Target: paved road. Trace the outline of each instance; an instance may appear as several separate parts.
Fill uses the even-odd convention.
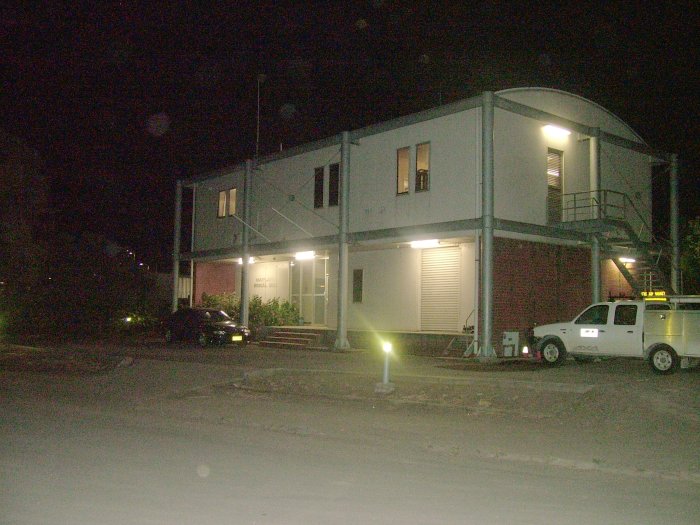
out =
[[[509,412],[468,410],[444,405],[394,402],[372,397],[340,397],[266,392],[256,388],[242,388],[242,372],[254,370],[255,362],[209,365],[178,360],[142,360],[107,374],[85,377],[0,372],[0,523],[122,523],[573,523],[699,523],[700,478],[660,470],[625,468],[594,460],[568,459],[556,443],[548,454],[547,432],[554,423],[534,417],[521,418]],[[682,376],[674,388],[695,382],[695,376]],[[697,431],[691,417],[678,432]],[[591,394],[571,392],[567,403]],[[644,449],[662,454],[672,453],[661,446]],[[277,361],[268,353],[261,369]],[[443,368],[432,372],[441,377]]]

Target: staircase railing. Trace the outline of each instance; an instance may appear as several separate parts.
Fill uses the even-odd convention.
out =
[[[624,224],[623,228],[637,249],[652,257],[650,250],[653,246],[654,255],[656,259],[652,262],[662,275],[672,270],[672,262],[670,242],[656,237],[650,225],[635,203],[624,193],[611,190],[595,190],[562,195],[562,222],[571,222],[596,220],[619,221]],[[637,222],[640,226],[636,232],[631,226],[631,221]]]

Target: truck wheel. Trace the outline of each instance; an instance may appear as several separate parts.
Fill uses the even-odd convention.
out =
[[[675,351],[669,345],[661,345],[654,349],[649,356],[649,363],[653,371],[658,374],[665,375],[674,373],[678,368],[680,364],[680,361]]]
[[[544,340],[540,347],[540,349],[543,363],[549,366],[558,366],[562,364],[566,358],[566,351],[563,343],[557,337]]]

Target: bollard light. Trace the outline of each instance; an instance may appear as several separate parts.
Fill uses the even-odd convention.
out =
[[[381,383],[375,383],[375,393],[384,395],[391,394],[395,389],[395,385],[389,382],[389,359],[393,349],[392,343],[385,340],[382,344],[382,349],[385,355],[383,374],[383,379]]]
[[[383,384],[388,386],[389,380],[389,357],[392,351],[392,344],[389,342],[384,342],[382,346],[385,354],[384,368],[383,375]]]

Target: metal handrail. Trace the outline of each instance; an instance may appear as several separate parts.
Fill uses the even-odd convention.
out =
[[[657,267],[662,260],[668,268],[672,268],[673,263],[669,253],[671,253],[669,240],[660,239],[655,236],[651,227],[630,197],[624,193],[612,190],[592,190],[594,191],[578,192],[563,195],[562,217],[564,222],[578,221],[584,219],[604,219],[621,220],[629,224],[628,214],[632,214],[638,219],[640,226],[638,231],[631,231],[639,240],[643,233],[647,233],[650,240],[657,248],[658,252],[655,263]]]

